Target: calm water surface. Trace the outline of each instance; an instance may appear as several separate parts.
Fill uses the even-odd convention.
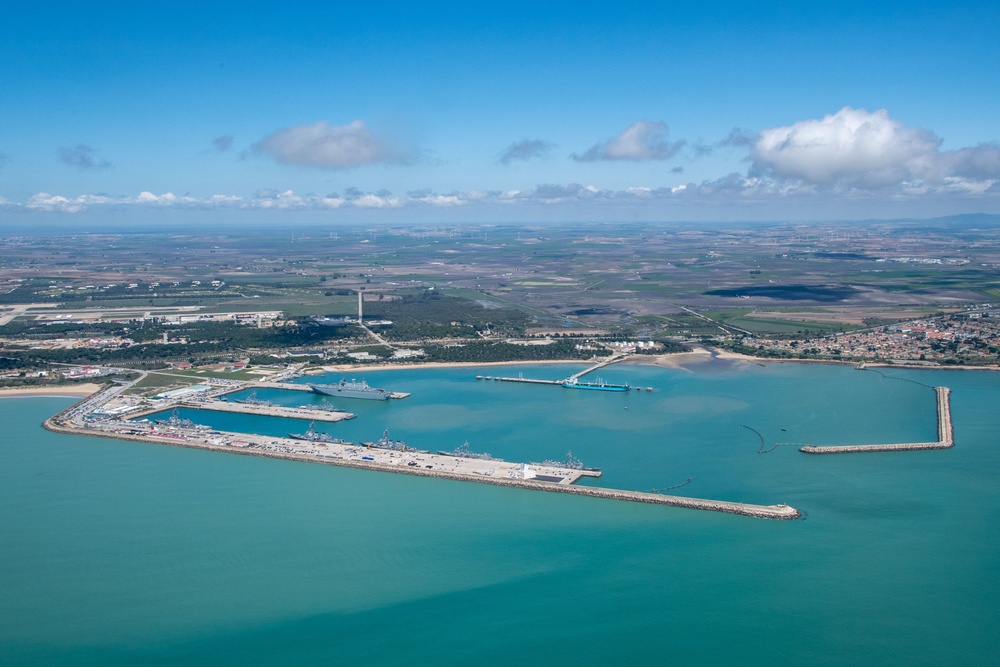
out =
[[[365,375],[372,385],[413,393],[407,400],[384,402],[330,399],[359,418],[316,428],[353,440],[377,438],[383,429],[421,449],[452,449],[468,439],[472,448],[515,461],[563,458],[569,449],[587,464],[604,468],[601,486],[646,490],[692,481],[675,494],[763,503],[787,502],[806,511],[805,521],[779,522],[168,447],[47,433],[38,425],[71,399],[0,399],[0,664],[470,664],[611,664],[997,664],[1000,639],[1000,549],[997,545],[1000,375],[984,372],[886,371],[892,378],[844,367],[710,363],[685,370],[617,365],[601,371],[605,380],[655,388],[626,395],[474,380],[476,374],[498,375],[498,368],[385,371]],[[950,385],[957,445],[954,450],[817,457],[783,446],[758,455],[778,443],[823,444],[924,441],[936,439],[933,385]],[[220,429],[281,434],[306,430],[304,422],[189,410],[181,414]],[[563,365],[508,368],[503,374],[558,379],[577,369]],[[305,392],[258,391],[257,397],[296,406],[320,400]]]

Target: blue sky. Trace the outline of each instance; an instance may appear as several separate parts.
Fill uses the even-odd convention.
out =
[[[185,219],[289,219],[334,221],[440,221],[829,219],[1000,212],[1000,8],[985,4],[951,8],[938,3],[506,3],[476,7],[468,3],[221,3],[214,5],[125,3],[3,3],[0,37],[0,219],[58,215],[88,218],[111,213],[140,220],[152,210]]]

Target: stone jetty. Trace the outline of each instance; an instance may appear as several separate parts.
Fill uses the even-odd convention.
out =
[[[942,386],[934,388],[937,400],[938,442],[853,445],[820,446],[806,445],[800,448],[802,452],[812,454],[834,454],[868,452],[880,452],[943,449],[954,447],[953,425],[950,408],[950,388]]]

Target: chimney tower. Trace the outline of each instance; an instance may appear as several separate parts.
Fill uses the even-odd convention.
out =
[[[361,290],[358,290],[358,323],[360,326],[363,322],[362,320],[363,318],[363,308],[362,304],[363,300],[363,294]]]

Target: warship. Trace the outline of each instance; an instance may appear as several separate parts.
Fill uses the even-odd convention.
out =
[[[438,450],[438,454],[443,455],[471,459],[492,461],[497,460],[489,454],[470,451],[470,446],[468,440],[454,450],[450,451]]]
[[[292,433],[288,433],[288,437],[293,439],[311,442],[335,444],[348,445],[352,444],[351,442],[331,436],[327,433],[315,431],[314,422],[310,422],[308,430],[304,433],[298,434]]]
[[[186,418],[181,418],[178,413],[178,409],[174,408],[169,418],[166,419],[154,420],[157,425],[172,427],[187,428],[209,429],[210,427],[197,424],[191,420]]]
[[[427,453],[408,446],[402,440],[391,440],[387,427],[383,432],[382,436],[379,440],[371,442],[362,442],[361,444],[366,447],[404,452],[408,452]]]
[[[348,398],[355,398],[373,400],[388,400],[391,396],[391,392],[386,390],[372,387],[368,385],[366,381],[349,381],[342,379],[338,384],[309,384],[308,386],[315,392],[323,395]]]
[[[585,467],[581,461],[572,455],[572,451],[568,451],[566,460],[562,461],[552,460],[545,460],[540,463],[532,463],[531,465],[556,467],[596,472],[601,472],[601,468],[589,467]]]

